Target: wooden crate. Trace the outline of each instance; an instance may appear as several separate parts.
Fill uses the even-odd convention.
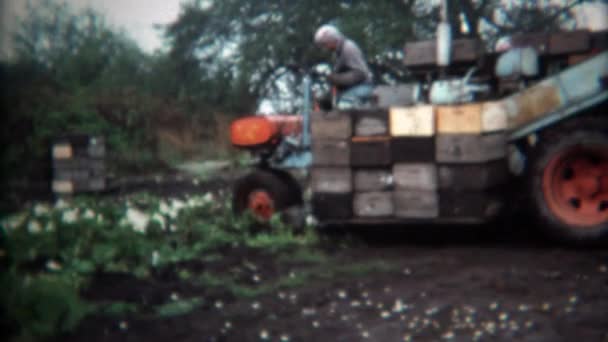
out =
[[[404,84],[389,86],[382,85],[376,86],[373,93],[375,100],[375,105],[381,108],[387,108],[397,106],[410,106],[417,102],[420,96],[420,83],[413,83],[411,84]]]
[[[101,191],[105,189],[106,185],[106,180],[102,176],[97,178],[79,179],[75,180],[57,179],[52,180],[52,192],[59,194],[70,194],[82,192],[88,192]]]
[[[409,42],[405,44],[404,63],[407,66],[432,65],[436,64],[436,40],[427,40],[429,41]],[[454,39],[452,42],[452,50],[451,61],[456,63],[463,62],[471,62],[477,60],[482,50],[480,42],[474,39]]]
[[[393,197],[395,210],[395,216],[403,218],[434,218],[439,216],[439,205],[438,196],[436,191],[422,190],[398,190],[393,193]]]
[[[488,218],[493,217],[499,213],[503,203],[499,195],[486,192],[457,192],[447,191],[445,192],[440,192],[440,217],[445,218]]]
[[[437,189],[437,168],[435,164],[431,163],[400,163],[393,166],[393,173],[395,188],[398,190],[433,190]]]
[[[445,134],[437,136],[436,149],[436,161],[443,163],[478,163],[502,158],[506,156],[507,149],[506,134],[502,132],[498,133],[492,133],[484,135],[462,134]]]
[[[76,158],[62,159],[53,159],[52,163],[53,171],[55,172],[61,170],[65,171],[82,170],[86,170],[92,173],[101,173],[105,172],[105,160],[97,158],[75,157]]]
[[[352,125],[351,118],[348,112],[331,111],[333,112],[314,112],[311,116],[311,133],[313,141],[317,139],[333,139],[337,140],[350,139],[352,135]]]
[[[475,103],[473,104],[454,105],[446,106],[436,106],[437,126],[437,133],[462,134],[477,134],[482,132],[482,103]]]
[[[313,168],[311,172],[311,177],[312,191],[316,193],[347,193],[352,192],[352,173],[350,168],[325,167],[321,168]]]
[[[541,54],[548,52],[549,48],[549,35],[546,33],[526,33],[522,34],[517,34],[513,36],[511,40],[511,44],[515,47],[532,47]]]
[[[354,136],[384,136],[388,135],[388,110],[377,109],[375,110],[361,110],[351,111],[354,123]]]
[[[52,148],[52,155],[53,159],[66,159],[79,157],[88,158],[101,158],[105,157],[105,139],[99,136],[79,135],[66,135],[57,138],[54,140]]]
[[[574,31],[562,32],[551,34],[549,38],[549,53],[554,55],[561,54],[566,54],[586,52],[590,50],[591,44],[591,34],[586,30],[578,30]]]
[[[320,220],[345,220],[353,217],[353,213],[352,209],[353,203],[353,197],[351,193],[314,193],[311,200],[313,215]]]
[[[388,191],[382,192],[363,192],[354,194],[353,205],[353,211],[355,216],[362,217],[387,217],[392,216],[394,212],[392,192]]]
[[[495,161],[477,164],[461,164],[439,165],[439,186],[441,189],[454,191],[459,190],[479,190],[492,188],[504,184],[508,181],[509,177],[508,162],[504,159],[500,159]]]
[[[348,166],[350,163],[350,144],[348,140],[340,140],[316,139],[311,142],[312,143],[313,165],[318,166]]]
[[[393,163],[430,162],[435,162],[435,137],[400,137],[398,138],[393,138],[391,142],[391,159]]]
[[[394,184],[393,175],[391,170],[383,169],[359,169],[353,171],[354,179],[354,190],[357,192],[381,191],[393,189]]]
[[[435,135],[435,119],[433,106],[429,105],[420,105],[422,106],[410,107],[394,107],[390,108],[390,134],[394,137],[427,137]]]
[[[351,165],[354,167],[384,167],[391,164],[391,152],[390,145],[391,141],[390,137],[353,137],[351,144]]]
[[[506,130],[508,127],[508,111],[506,103],[501,101],[484,102],[482,107],[481,122],[481,128],[482,132],[486,133]]]

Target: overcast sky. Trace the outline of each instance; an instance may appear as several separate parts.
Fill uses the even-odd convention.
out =
[[[122,29],[142,47],[145,51],[152,52],[157,48],[161,47],[160,33],[154,29],[154,24],[166,24],[175,20],[179,14],[180,4],[183,0],[66,0],[67,3],[79,9],[90,7],[96,10],[105,16],[108,23],[113,27]]]

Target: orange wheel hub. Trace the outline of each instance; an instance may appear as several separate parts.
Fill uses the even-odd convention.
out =
[[[267,191],[263,190],[256,190],[251,192],[248,199],[248,207],[251,211],[258,219],[265,220],[269,220],[275,212],[274,203],[273,199]]]
[[[548,164],[543,173],[542,180],[543,193],[548,207],[554,215],[567,224],[584,227],[597,225],[608,221],[608,154],[605,149],[589,147],[574,147],[563,152],[554,157]]]

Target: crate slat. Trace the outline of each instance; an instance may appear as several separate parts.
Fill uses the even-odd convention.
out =
[[[348,193],[352,192],[352,173],[350,168],[335,168],[325,167],[323,168],[313,168],[311,172],[312,186],[312,191],[320,193]]]
[[[476,190],[487,189],[504,184],[508,181],[509,173],[507,160],[502,159],[490,162],[477,164],[461,164],[439,165],[439,186],[441,189],[460,190]]]
[[[355,167],[383,167],[391,164],[391,149],[390,147],[391,141],[390,137],[353,137],[351,144],[351,165]]]
[[[353,197],[351,193],[314,193],[312,197],[312,206],[313,214],[317,219],[324,220],[343,220],[352,218],[353,214],[352,209],[352,205]]]
[[[475,104],[470,104],[446,106],[436,106],[437,124],[437,133],[464,134],[479,134],[482,130],[482,104],[477,103]]]
[[[331,112],[314,112],[311,116],[311,133],[313,141],[317,139],[333,139],[337,140],[350,139],[352,135],[352,122],[350,115],[346,112],[333,111]]]
[[[431,163],[400,163],[393,166],[393,174],[395,186],[397,190],[433,190],[437,189],[438,182],[437,179],[437,168],[435,164]]]
[[[395,216],[403,218],[434,218],[439,216],[439,203],[437,191],[421,190],[398,190],[393,193],[395,212]]]
[[[408,107],[390,107],[390,134],[394,137],[424,137],[433,136],[435,133],[435,119],[433,106],[429,105],[420,105],[422,106]]]
[[[435,157],[436,143],[434,137],[401,137],[397,138],[393,138],[391,142],[391,159],[393,163],[430,162],[435,162]]]
[[[506,156],[507,149],[506,134],[502,132],[498,133],[492,133],[484,135],[460,134],[445,134],[437,136],[436,151],[436,161],[443,163],[475,163],[489,161],[502,158]]]
[[[339,140],[317,139],[312,142],[313,161],[313,165],[324,166],[348,166],[350,163],[350,144],[348,140]]]
[[[392,193],[393,192],[386,191],[382,192],[372,192],[354,193],[353,206],[354,215],[360,217],[387,217],[392,216],[394,212]]]
[[[394,184],[393,175],[391,170],[377,169],[359,169],[354,171],[354,190],[358,192],[375,191],[379,191],[388,190],[392,189]]]

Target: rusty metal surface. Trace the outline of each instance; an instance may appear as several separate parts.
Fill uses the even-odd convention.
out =
[[[567,108],[599,94],[603,89],[601,78],[608,75],[608,52],[603,52],[590,59],[569,68],[533,86],[511,96],[502,101],[509,114],[509,129],[519,129],[538,120],[543,120],[550,116],[558,115],[557,111],[563,111]],[[548,123],[555,120],[547,120]],[[537,128],[543,128],[542,124]]]
[[[511,108],[509,120],[509,127],[514,128],[530,122],[547,113],[555,110],[560,107],[563,102],[558,85],[554,82],[543,82],[511,97],[505,100],[507,103],[507,107]]]

